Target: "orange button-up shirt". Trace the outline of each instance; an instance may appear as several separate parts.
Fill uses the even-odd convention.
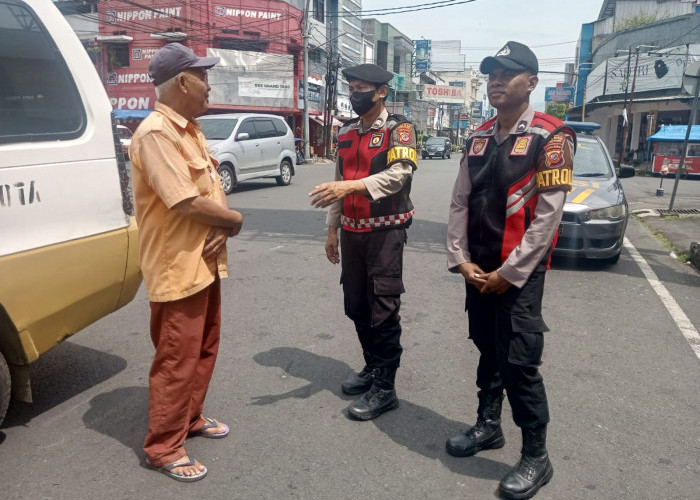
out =
[[[205,238],[212,228],[170,209],[185,199],[202,196],[221,204],[224,197],[221,182],[216,169],[218,162],[208,154],[205,139],[198,124],[189,121],[164,104],[156,102],[155,109],[139,126],[132,139],[128,154],[131,158],[136,221],[139,229],[139,242],[141,266],[149,297],[152,302],[168,302],[190,296],[200,291],[213,282],[218,272],[220,278],[227,277],[227,253],[224,247],[216,259],[205,261],[202,256]]]

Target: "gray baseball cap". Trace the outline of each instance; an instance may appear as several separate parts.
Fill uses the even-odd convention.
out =
[[[220,57],[199,57],[189,48],[177,42],[173,42],[168,44],[157,50],[151,59],[149,65],[149,75],[153,80],[154,85],[159,85],[183,71],[190,68],[201,68],[208,69],[214,66],[220,61]]]

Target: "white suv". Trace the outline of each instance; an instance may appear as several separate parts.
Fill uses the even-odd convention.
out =
[[[294,171],[294,161],[296,157],[293,133],[283,118],[277,115],[263,114],[232,113],[230,114],[209,115],[198,118],[212,154],[220,163],[218,169],[226,195],[230,194],[240,181],[261,178],[275,178],[278,184],[284,186],[290,184]]]

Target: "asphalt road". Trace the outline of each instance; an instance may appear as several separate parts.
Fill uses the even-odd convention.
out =
[[[402,311],[404,356],[396,381],[401,407],[369,423],[347,420],[343,411],[352,399],[340,393],[340,382],[363,362],[351,323],[343,316],[339,271],[324,258],[325,213],[311,208],[306,195],[316,183],[332,178],[332,164],[301,165],[290,187],[277,187],[273,180],[243,184],[228,200],[246,215],[244,231],[228,245],[231,278],[223,282],[223,338],[217,367],[206,404],[206,414],[228,423],[233,430],[227,439],[217,441],[195,438],[186,443],[187,450],[211,469],[208,478],[196,484],[181,484],[145,468],[141,448],[147,420],[147,376],[153,351],[148,334],[148,300],[142,288],[135,301],[50,351],[33,366],[34,405],[13,403],[0,433],[0,464],[3,499],[350,499],[494,499],[498,482],[518,459],[521,442],[508,405],[504,409],[505,447],[470,458],[453,458],[444,451],[444,440],[475,420],[476,401],[474,380],[478,353],[466,336],[463,281],[446,270],[444,243],[449,198],[458,160],[421,160],[411,196],[418,210],[405,253],[405,285]],[[542,368],[550,401],[549,449],[556,474],[535,498],[616,500],[697,499],[700,488],[699,360],[627,248],[617,265],[556,261],[548,274],[544,313],[549,328]],[[700,326],[699,274],[674,260],[645,228],[631,219],[626,236],[697,330]]]

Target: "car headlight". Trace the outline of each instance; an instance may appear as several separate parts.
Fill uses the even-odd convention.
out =
[[[589,215],[590,219],[595,220],[618,220],[624,218],[627,214],[627,208],[625,204],[621,204],[604,208],[589,211]]]

